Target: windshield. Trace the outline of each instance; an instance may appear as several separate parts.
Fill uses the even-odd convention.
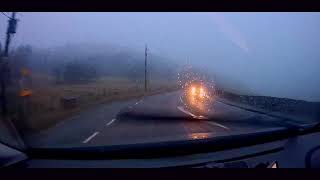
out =
[[[317,34],[320,30],[320,13],[146,13],[131,13],[47,12],[3,12],[0,17],[0,34],[2,38],[0,42],[1,59],[1,102],[0,141],[13,146],[21,146],[37,148],[48,147],[88,147],[168,142],[180,140],[196,141],[203,139],[268,131],[287,128],[291,125],[303,125],[318,122],[320,113],[320,79],[318,75],[320,38]]]

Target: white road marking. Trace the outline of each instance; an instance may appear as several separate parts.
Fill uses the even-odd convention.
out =
[[[115,118],[113,119],[109,122],[106,124],[108,126],[112,124],[116,119]]]
[[[177,106],[178,109],[186,114],[191,115],[189,116],[195,117],[195,115],[190,112],[186,110],[182,107],[181,106]]]
[[[208,123],[213,125],[218,126],[227,130],[229,130],[231,129],[221,124],[215,122],[209,121],[205,121]]]
[[[94,133],[82,142],[83,143],[87,143],[97,135],[100,133],[98,131]]]
[[[193,118],[202,119],[207,119],[207,117],[201,116],[197,116],[186,110],[181,106],[176,107],[181,111],[193,117]],[[229,130],[231,129],[221,124],[214,122],[210,121],[206,121],[207,123],[223,128],[227,130]]]
[[[134,104],[136,105],[142,102],[144,100],[142,99],[137,102]]]
[[[181,103],[184,103],[182,99],[182,96],[180,96],[180,99]]]
[[[205,117],[200,115],[200,116],[195,115],[190,112],[186,110],[181,106],[177,106],[178,109],[186,114],[187,114],[193,117],[193,118],[200,119],[208,119]]]

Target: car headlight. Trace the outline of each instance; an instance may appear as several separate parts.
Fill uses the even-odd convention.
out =
[[[199,91],[201,91],[199,93],[199,97],[204,98],[205,96],[205,92],[203,88],[201,87]]]
[[[196,94],[196,88],[195,87],[191,87],[191,94],[194,95]]]

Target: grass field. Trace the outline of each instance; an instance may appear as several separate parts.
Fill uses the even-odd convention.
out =
[[[173,91],[179,89],[176,83],[163,80],[154,80],[150,81],[149,91],[144,94],[144,86],[143,82],[136,82],[127,78],[115,77],[101,78],[93,82],[77,84],[55,84],[53,77],[36,74],[32,78],[33,86],[32,87],[33,95],[29,98],[28,105],[27,121],[23,128],[28,131],[37,131],[46,129],[65,119],[89,108],[91,108],[97,105],[123,100],[127,100],[141,97],[145,95],[152,95],[160,93]],[[71,109],[65,109],[61,104],[60,99],[64,97],[76,97],[77,99],[76,107]]]

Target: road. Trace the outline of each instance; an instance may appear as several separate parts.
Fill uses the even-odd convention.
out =
[[[217,99],[210,108],[200,117],[189,110],[183,105],[182,91],[173,92],[151,96],[133,100],[113,103],[99,106],[83,112],[75,116],[65,120],[53,127],[45,131],[30,136],[26,138],[27,144],[34,147],[66,147],[95,146],[112,145],[170,141],[174,140],[197,139],[219,136],[269,130],[282,126],[279,119],[241,109],[237,107],[228,105]]]

